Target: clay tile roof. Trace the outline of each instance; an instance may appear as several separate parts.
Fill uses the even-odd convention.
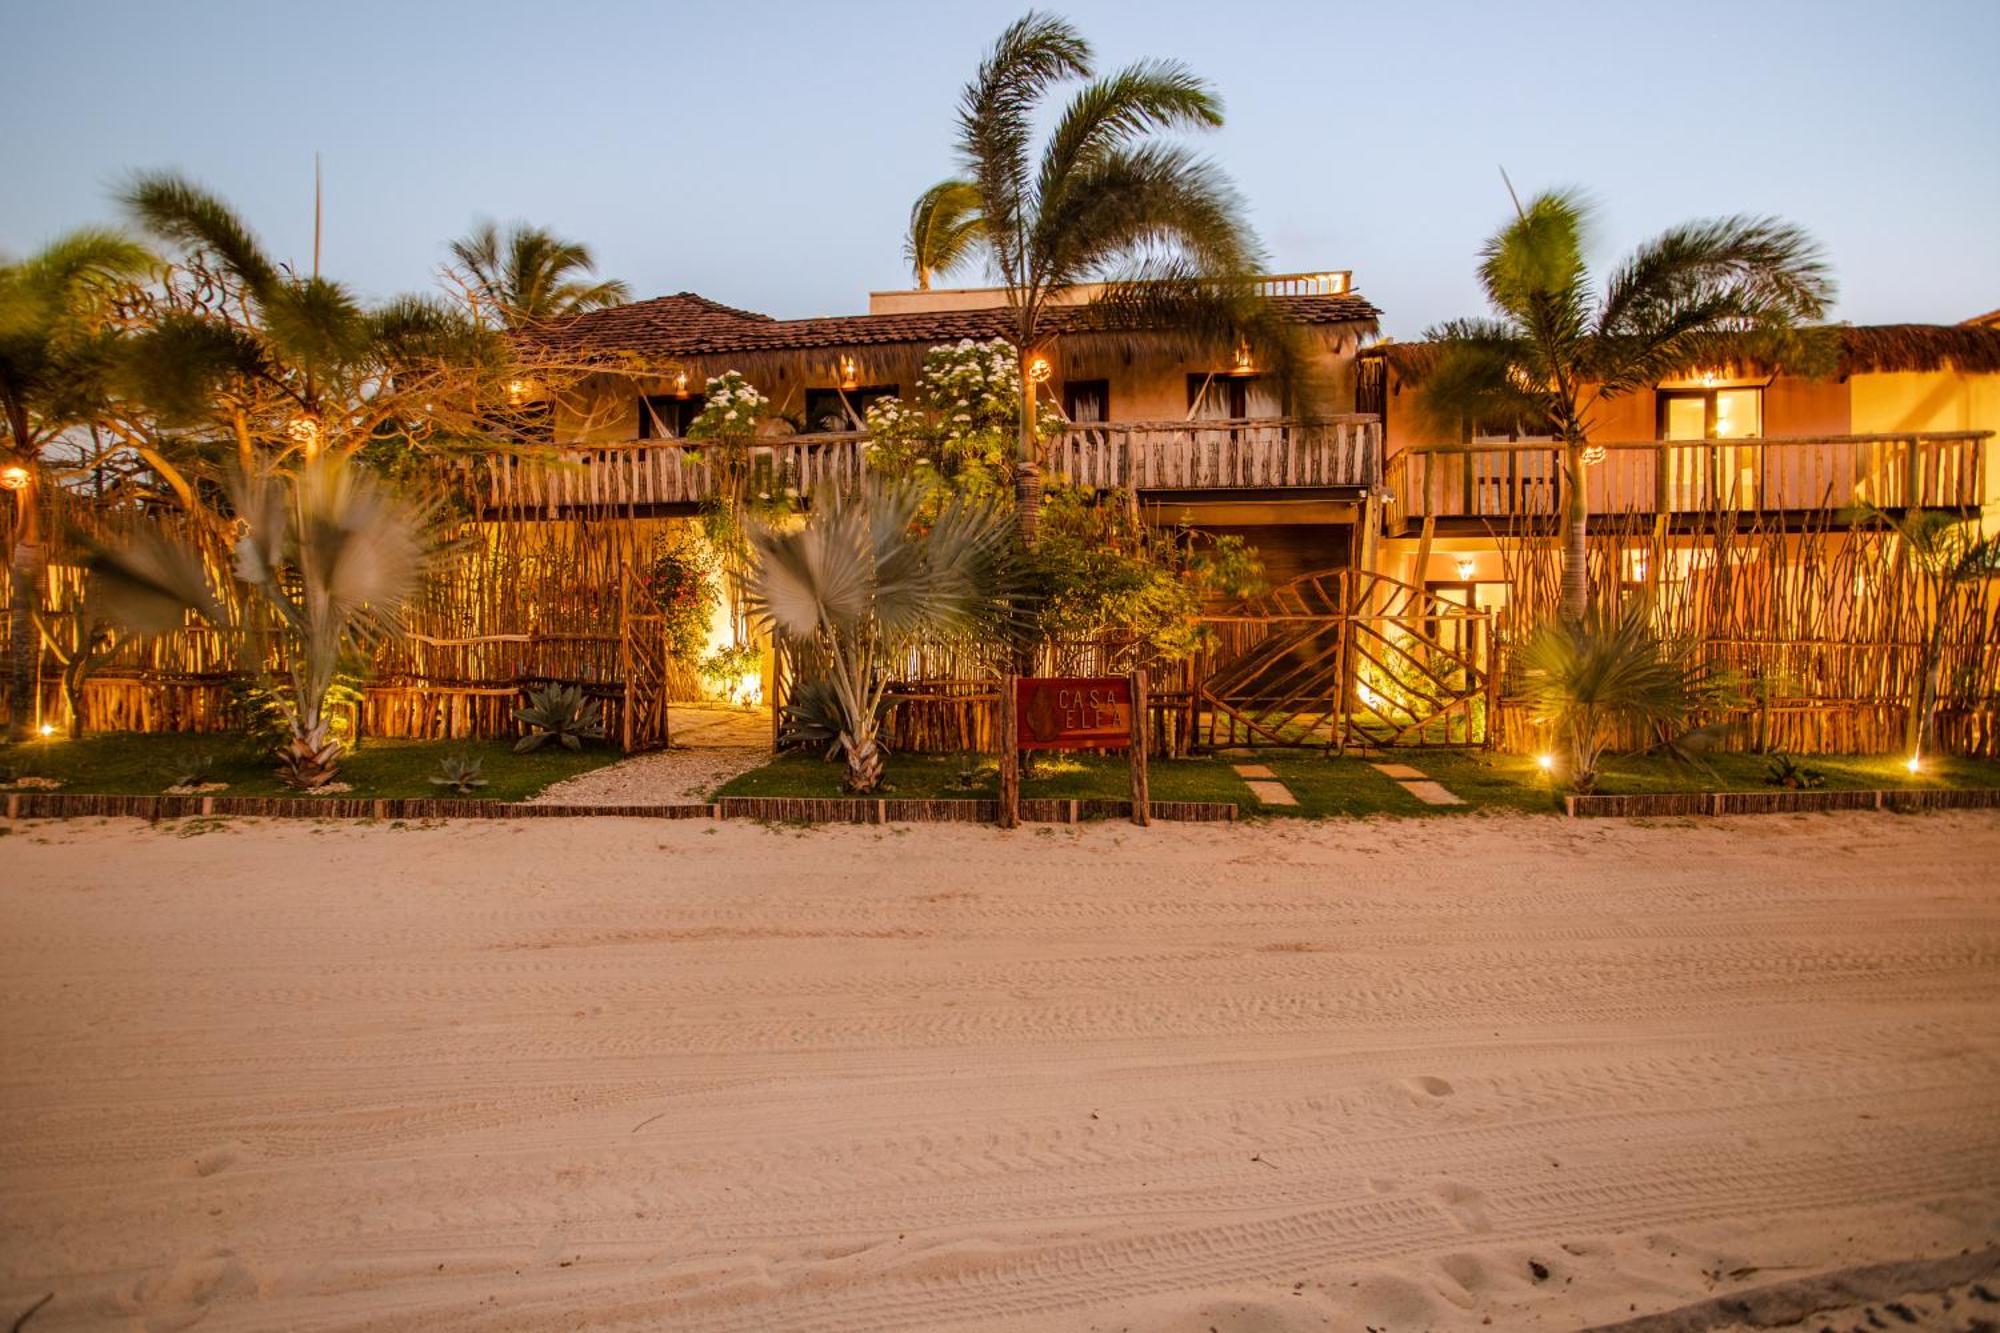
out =
[[[1011,320],[1005,306],[982,309],[781,320],[726,306],[686,292],[574,316],[542,327],[532,336],[552,351],[576,354],[636,354],[649,359],[834,347],[934,343],[1008,336]],[[1374,322],[1380,312],[1362,297],[1350,294],[1338,296],[1288,296],[1272,300],[1289,319],[1308,326]],[[1088,327],[1089,311],[1083,307],[1058,308],[1046,317],[1056,333]]]

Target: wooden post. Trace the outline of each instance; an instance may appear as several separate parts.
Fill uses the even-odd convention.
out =
[[[631,630],[630,583],[632,575],[631,566],[621,566],[619,594],[619,664],[622,681],[621,734],[621,750],[629,755],[634,749],[634,708],[636,695],[631,647]]]
[[[1139,826],[1148,826],[1150,822],[1148,714],[1147,674],[1143,668],[1132,672],[1128,677],[1131,701],[1130,775],[1131,779],[1132,821]]]
[[[1017,693],[1017,677],[1010,672],[1003,677],[999,714],[1000,769],[998,826],[1013,830],[1019,823],[1020,776],[1018,741]]]

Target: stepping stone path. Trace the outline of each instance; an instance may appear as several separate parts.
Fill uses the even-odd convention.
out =
[[[1297,806],[1297,799],[1268,766],[1259,764],[1235,764],[1231,766],[1261,805],[1269,806]]]
[[[1400,786],[1421,802],[1435,806],[1461,805],[1466,803],[1438,782],[1430,779],[1420,770],[1406,763],[1371,763],[1372,767],[1387,777],[1397,780]]]

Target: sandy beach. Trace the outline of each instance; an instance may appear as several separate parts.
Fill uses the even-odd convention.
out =
[[[796,829],[607,819],[414,827],[248,822],[17,824],[0,843],[0,974],[7,1041],[0,1081],[0,1322],[42,1300],[26,1333],[71,1329],[1202,1332],[1591,1327],[1883,1261],[1940,1262],[2000,1242],[2000,818],[1861,815],[1635,824],[1519,819],[1177,827]],[[1981,1308],[1958,1272],[1952,1313],[1915,1301],[1922,1326],[1960,1329]]]

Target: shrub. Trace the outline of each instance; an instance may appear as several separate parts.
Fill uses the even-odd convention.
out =
[[[580,751],[586,741],[604,739],[600,704],[585,698],[581,687],[573,685],[552,685],[530,693],[528,706],[516,711],[516,717],[531,729],[513,746],[517,753],[531,752],[552,739],[571,751]]]

